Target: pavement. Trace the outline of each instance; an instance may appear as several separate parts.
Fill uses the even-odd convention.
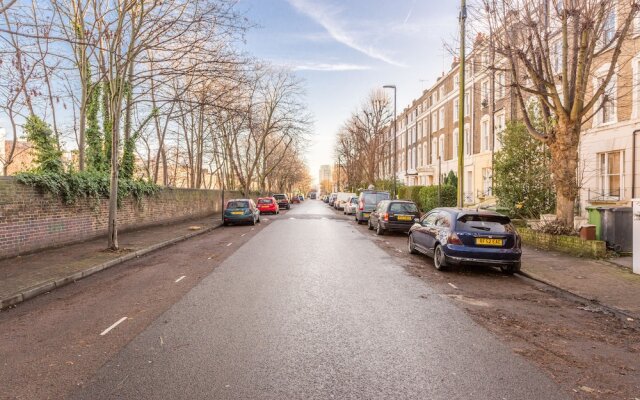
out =
[[[640,319],[640,275],[632,273],[630,266],[630,257],[624,257],[606,260],[597,260],[575,257],[558,252],[538,249],[526,246],[523,250],[522,274],[609,308],[635,319]]]
[[[396,257],[389,255],[346,220],[334,216],[325,206],[317,202],[295,208],[284,217],[265,226],[99,369],[92,379],[71,394],[70,399],[161,399],[391,399],[566,399],[569,395],[543,372],[474,322],[448,298],[405,271]]]
[[[105,237],[65,246],[45,250],[23,256],[0,260],[0,310],[8,307],[91,275],[102,270],[178,242],[209,231],[221,225],[221,220],[213,217],[207,217],[175,223],[155,226],[143,229],[122,232],[118,235],[120,251],[116,252],[105,250],[107,246]]]

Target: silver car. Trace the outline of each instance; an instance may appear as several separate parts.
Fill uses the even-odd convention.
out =
[[[358,197],[352,195],[344,205],[343,213],[346,215],[354,215],[356,212],[358,204]]]

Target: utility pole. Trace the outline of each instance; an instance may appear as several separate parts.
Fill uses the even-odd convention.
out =
[[[464,133],[465,117],[465,67],[466,63],[465,54],[465,35],[466,31],[465,26],[467,16],[466,5],[466,0],[461,0],[461,7],[459,20],[460,24],[460,54],[459,77],[459,89],[458,144],[458,176],[457,199],[457,207],[463,207],[464,203],[464,149],[465,131]]]
[[[393,199],[396,199],[397,195],[397,184],[396,186],[397,177],[396,173],[397,167],[397,107],[397,89],[395,85],[384,85],[383,88],[386,89],[393,89],[394,93],[394,105],[393,142],[393,195]]]

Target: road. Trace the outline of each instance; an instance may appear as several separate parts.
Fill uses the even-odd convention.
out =
[[[89,382],[72,394],[72,399],[108,399],[125,398],[148,399],[309,399],[313,398],[362,399],[555,399],[566,398],[565,393],[541,371],[503,345],[445,297],[409,274],[391,257],[354,228],[352,223],[338,217],[319,202],[307,201],[257,233],[106,363]]]

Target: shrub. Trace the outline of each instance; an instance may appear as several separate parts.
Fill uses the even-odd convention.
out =
[[[524,218],[537,218],[540,214],[552,212],[555,208],[555,194],[550,173],[551,159],[548,148],[541,142],[533,138],[522,122],[510,122],[499,138],[503,146],[501,150],[495,153],[494,172],[494,193],[498,199],[498,206],[508,209],[508,214]]]
[[[456,206],[457,198],[457,191],[456,187],[449,185],[442,185],[440,188],[440,203],[438,200],[438,185],[426,186],[421,188],[419,195],[420,200],[419,205],[422,211],[428,211],[437,207],[452,207]]]
[[[48,192],[57,196],[66,204],[73,204],[80,198],[108,198],[110,193],[110,180],[108,174],[95,172],[69,172],[65,173],[43,172],[36,172],[25,172],[16,175],[17,181],[23,184],[35,187],[44,192]],[[140,200],[144,196],[150,196],[154,194],[159,190],[159,186],[153,183],[141,180],[125,179],[120,179],[118,187],[118,202],[129,196],[133,196],[136,200]]]
[[[24,127],[27,139],[31,146],[35,155],[35,162],[37,166],[35,170],[45,173],[61,173],[63,170],[62,157],[62,153],[58,148],[52,131],[49,125],[37,116],[32,115],[28,117]]]

